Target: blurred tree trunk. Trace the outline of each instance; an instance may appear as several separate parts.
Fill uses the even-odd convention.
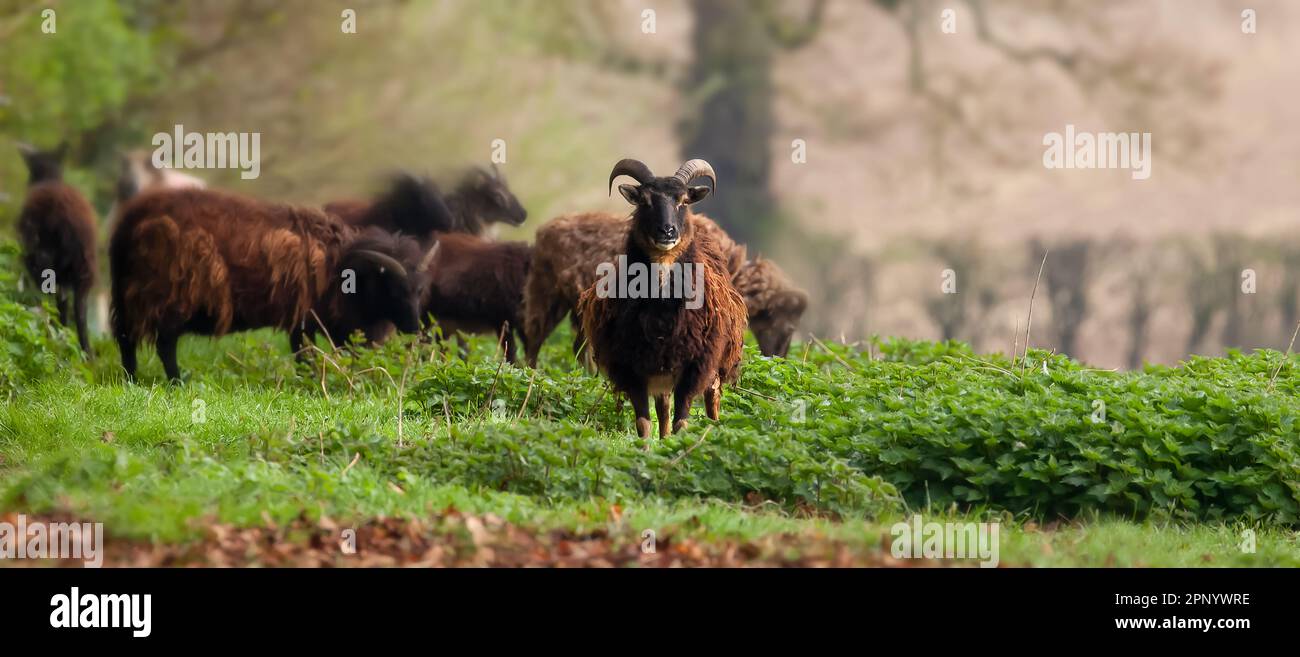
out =
[[[1151,318],[1151,301],[1149,297],[1149,284],[1147,278],[1143,275],[1136,279],[1133,290],[1133,298],[1129,315],[1129,324],[1131,336],[1131,340],[1126,362],[1129,370],[1139,370],[1143,363],[1143,356],[1146,350]]]
[[[711,162],[719,178],[719,194],[707,201],[702,210],[715,219],[739,242],[762,246],[771,235],[780,215],[770,185],[772,139],[775,131],[773,61],[778,50],[798,47],[808,42],[817,31],[825,1],[814,0],[805,19],[795,20],[784,17],[776,2],[765,0],[692,0],[694,59],[683,82],[682,94],[687,106],[678,128],[684,159],[699,157]]]

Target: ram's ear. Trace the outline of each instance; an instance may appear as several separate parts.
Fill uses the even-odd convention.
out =
[[[686,204],[693,204],[702,200],[708,196],[711,190],[708,186],[693,186],[688,188],[686,199]]]
[[[626,184],[622,184],[618,187],[623,197],[632,205],[639,205],[641,200],[640,186]]]
[[[17,150],[25,161],[29,161],[31,157],[37,154],[37,149],[33,146],[29,144],[21,142],[16,143]]]

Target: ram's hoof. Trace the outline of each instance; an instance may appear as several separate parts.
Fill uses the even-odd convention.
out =
[[[688,425],[688,421],[684,419],[676,421],[673,429],[673,433],[678,433],[686,429]]]
[[[637,418],[636,421],[637,432],[639,437],[643,439],[647,439],[650,437],[652,425],[649,419],[645,418]]]

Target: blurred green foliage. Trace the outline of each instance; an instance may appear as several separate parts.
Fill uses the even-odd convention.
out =
[[[261,178],[243,181],[233,169],[196,172],[211,185],[266,198],[311,203],[369,195],[393,169],[413,169],[452,182],[461,167],[488,164],[497,138],[509,144],[502,168],[536,222],[562,212],[620,206],[607,198],[591,165],[631,151],[667,161],[674,148],[663,133],[627,130],[660,115],[672,88],[664,80],[615,79],[605,62],[610,46],[606,28],[620,8],[594,0],[561,3],[527,0],[451,3],[358,1],[356,34],[341,33],[339,9],[311,0],[231,0],[215,3],[176,3],[165,0],[103,0],[53,1],[57,33],[41,32],[41,7],[22,0],[0,0],[0,231],[10,230],[22,199],[26,173],[12,143],[19,140],[46,147],[67,139],[72,147],[66,178],[86,193],[102,216],[109,211],[121,152],[151,147],[151,135],[183,124],[187,130],[261,133]],[[584,107],[581,98],[594,85],[620,103]],[[505,232],[523,236],[531,227]]]
[[[78,0],[74,2],[33,3],[20,0],[0,2],[0,191],[8,197],[0,201],[0,227],[11,225],[23,194],[27,174],[13,143],[20,141],[47,148],[66,140],[73,146],[66,173],[68,180],[90,192],[101,212],[105,207],[111,178],[93,173],[92,168],[101,164],[100,142],[112,140],[112,127],[131,99],[158,82],[164,71],[155,34],[134,24],[133,11],[148,3],[120,3],[115,0]],[[55,12],[52,16],[42,15],[47,7]]]

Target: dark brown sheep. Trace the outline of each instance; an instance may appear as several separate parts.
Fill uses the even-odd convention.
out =
[[[717,186],[713,170],[704,160],[689,160],[672,177],[655,177],[644,163],[625,158],[611,171],[610,184],[621,175],[631,176],[639,185],[619,185],[620,193],[635,207],[627,232],[621,269],[659,271],[658,281],[651,275],[649,296],[632,286],[612,294],[607,283],[599,280],[581,294],[577,310],[595,363],[609,378],[614,389],[628,396],[634,409],[638,436],[648,438],[651,430],[648,396],[654,396],[661,438],[669,432],[669,393],[673,396],[672,430],[679,431],[686,427],[693,399],[704,394],[708,416],[715,421],[720,415],[721,383],[734,383],[738,378],[746,316],[742,298],[732,285],[725,256],[711,233],[700,229],[689,207],[709,194],[710,187],[689,185],[694,178],[705,177]],[[673,276],[683,264],[702,269],[699,279],[702,289],[688,290],[690,275]]]
[[[526,219],[527,213],[509,188],[505,178],[494,165],[491,172],[481,168],[470,169],[453,192],[443,197],[453,220],[447,225],[399,223],[392,218],[401,214],[388,209],[374,209],[369,202],[343,200],[327,204],[323,209],[354,226],[375,225],[393,228],[399,227],[421,239],[423,245],[438,239],[437,253],[431,255],[437,265],[429,268],[431,281],[422,301],[421,318],[434,317],[446,336],[454,332],[491,334],[502,339],[505,357],[510,363],[515,361],[515,338],[523,339],[522,308],[523,289],[531,259],[531,248],[521,243],[498,243],[480,238],[492,223],[503,223],[518,226]],[[437,195],[436,187],[426,180],[423,187],[430,194]]]
[[[265,202],[225,192],[187,189],[146,192],[126,204],[110,241],[113,331],[121,349],[124,370],[133,378],[137,367],[135,348],[140,341],[154,341],[168,378],[179,379],[176,351],[179,336],[189,333],[218,336],[235,331],[271,326],[289,332],[291,348],[299,353],[303,339],[323,329],[337,343],[359,330],[375,341],[391,326],[405,332],[419,331],[418,301],[425,282],[423,252],[415,240],[376,228],[356,229],[316,209]]]
[[[533,263],[524,295],[524,326],[526,359],[534,367],[541,346],[563,318],[573,310],[581,293],[596,281],[598,263],[612,261],[624,248],[629,222],[627,217],[609,213],[583,213],[559,217],[540,227],[536,235]],[[736,244],[715,222],[700,214],[694,214],[697,230],[710,234],[726,256],[733,283],[744,299],[748,317],[748,327],[755,335],[762,355],[784,357],[807,303],[807,294],[793,285],[775,263],[762,258],[748,260],[745,246]],[[580,350],[581,334],[575,330],[575,354]]]
[[[453,232],[483,235],[494,223],[504,223],[513,226],[522,225],[528,214],[509,188],[503,174],[493,165],[492,172],[476,167],[467,172],[452,192],[443,195],[431,180],[406,177],[407,191],[401,199],[403,203],[375,210],[368,201],[349,199],[334,201],[322,206],[325,211],[352,225],[376,225],[391,231],[400,231],[426,241],[433,232]],[[426,222],[412,221],[411,216],[420,216],[424,208],[435,203],[445,203],[452,221],[446,225],[432,225]],[[408,206],[416,206],[416,211],[412,212]]]
[[[500,337],[506,361],[513,363],[516,357],[515,338],[523,339],[521,302],[532,254],[531,246],[520,242],[496,242],[465,234],[445,233],[440,235],[429,265],[430,281],[421,303],[421,317],[433,316],[445,335],[455,332],[492,334]]]
[[[97,269],[96,242],[97,217],[89,202],[73,187],[63,182],[61,164],[67,149],[65,144],[54,151],[44,152],[25,146],[19,148],[29,171],[29,187],[17,224],[26,269],[40,290],[54,293],[60,321],[66,325],[75,319],[80,346],[88,357],[92,355],[86,321],[86,300],[95,281]],[[71,316],[68,311],[69,301],[74,309]]]

